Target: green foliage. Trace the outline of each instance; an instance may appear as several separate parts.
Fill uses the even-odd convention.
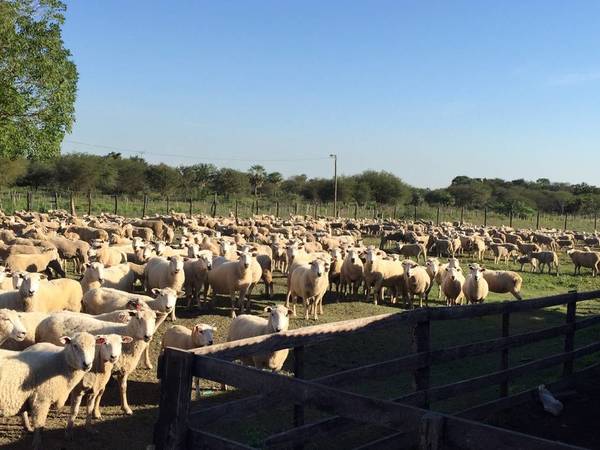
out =
[[[65,133],[70,131],[74,120],[74,107],[78,75],[69,51],[64,47],[61,35],[61,26],[64,20],[65,5],[57,0],[0,0],[0,156],[13,158],[19,156],[42,158],[57,156]]]

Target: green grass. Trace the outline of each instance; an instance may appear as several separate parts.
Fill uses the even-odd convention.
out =
[[[154,371],[138,369],[130,379],[129,396],[134,413],[132,417],[121,416],[116,385],[112,380],[105,396],[104,419],[94,426],[101,434],[91,437],[78,427],[73,442],[65,444],[61,435],[66,421],[66,413],[52,413],[46,434],[46,448],[58,448],[96,450],[113,449],[140,449],[152,441],[152,428],[156,418],[159,388]],[[409,330],[405,327],[396,327],[371,333],[334,339],[305,349],[306,378],[313,378],[361,365],[401,356],[411,352]],[[501,332],[501,319],[498,315],[474,319],[431,323],[432,347],[436,349],[499,337]],[[208,430],[257,446],[269,434],[290,429],[292,421],[292,406],[288,405],[280,409],[232,423],[220,422]],[[565,254],[561,254],[561,276],[542,274],[522,273],[524,299],[567,292],[572,289],[583,291],[600,289],[600,277],[593,279],[588,271],[582,276],[572,276],[572,267]],[[445,384],[497,370],[500,363],[500,353],[496,353],[432,366],[432,385]],[[325,314],[319,319],[319,323],[332,322],[384,313],[401,311],[400,307],[387,304],[374,305],[353,299],[340,299],[338,304],[332,296],[327,295],[324,306]],[[357,380],[338,387],[381,398],[389,398],[412,392],[411,377],[406,373],[377,379]],[[220,298],[213,309],[188,311],[181,307],[178,312],[178,324],[190,326],[198,321],[217,326],[216,342],[225,341],[229,322],[228,299]],[[511,315],[511,334],[563,324],[565,319],[565,307],[554,307],[538,311]],[[510,352],[510,364],[515,365],[562,351],[563,339],[557,338],[519,348]],[[448,412],[457,411],[494,398],[498,395],[498,388],[490,388],[431,405],[435,409]],[[22,432],[19,420],[10,417],[0,425],[0,448],[29,448],[30,438]],[[319,448],[345,448],[348,441],[356,443],[378,433],[372,428],[360,427],[348,435],[319,441]],[[560,372],[559,367],[527,375],[509,385],[512,393],[555,379]],[[275,298],[269,302],[260,298],[253,302],[253,313],[260,314],[264,306],[284,300],[284,278],[277,274],[275,281]],[[208,405],[239,397],[243,393],[209,391],[199,404]],[[598,340],[600,333],[599,327],[591,327],[576,334],[576,347]],[[578,303],[577,314],[579,318],[600,313],[600,300]],[[163,328],[157,334],[151,345],[152,360],[156,362]],[[290,328],[314,325],[313,321],[293,317]],[[510,295],[490,294],[488,302],[510,300]],[[495,266],[487,261],[487,268],[518,269],[514,264]],[[283,369],[289,374],[294,363],[291,356]],[[308,418],[322,417],[320,412],[308,411]],[[206,388],[217,388],[214,383],[203,382]],[[432,301],[431,306],[440,306],[442,302]],[[591,355],[587,360],[596,360],[598,355]],[[438,297],[435,286],[431,297]],[[300,306],[299,315],[304,312]]]

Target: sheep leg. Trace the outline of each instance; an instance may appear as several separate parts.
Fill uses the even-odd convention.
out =
[[[308,320],[309,318],[309,310],[311,307],[311,300],[314,301],[314,297],[306,297],[304,298],[305,320]]]
[[[80,390],[77,392],[73,391],[71,395],[71,412],[68,420],[67,427],[65,434],[67,439],[72,438],[73,432],[74,423],[78,415],[81,402],[85,394],[84,390]]]
[[[128,403],[127,396],[127,379],[128,375],[126,374],[124,375],[118,375],[119,386],[120,390],[121,406],[122,409],[126,415],[132,415],[133,413]]]
[[[101,389],[96,395],[94,400],[93,417],[95,419],[101,419],[100,403],[105,389]]]
[[[34,432],[33,444],[32,446],[34,450],[38,450],[42,449],[42,438],[41,434],[44,428],[47,417],[51,404],[47,401],[41,401],[41,399],[35,399],[40,401],[38,401],[32,405],[32,416]]]
[[[34,430],[30,423],[29,416],[27,411],[24,411],[22,414],[22,420],[24,428],[29,432],[33,432]]]
[[[236,317],[235,306],[235,291],[232,291],[230,295],[231,305],[231,318],[235,318]]]
[[[144,350],[144,363],[145,369],[153,369],[153,366],[150,360],[149,351],[149,342],[148,344]]]

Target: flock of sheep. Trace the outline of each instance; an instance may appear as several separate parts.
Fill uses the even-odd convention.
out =
[[[484,301],[489,292],[509,293],[521,300],[522,277],[515,271],[486,269],[480,265],[488,251],[496,263],[513,259],[536,270],[558,270],[558,250],[565,247],[577,273],[583,266],[591,269],[594,276],[600,268],[600,254],[588,248],[599,244],[597,236],[553,231],[540,232],[446,224],[314,219],[299,216],[281,219],[266,215],[245,220],[175,214],[134,220],[112,215],[77,218],[59,210],[46,214],[20,212],[12,216],[0,216],[0,258],[5,262],[0,273],[0,417],[22,415],[25,428],[34,432],[34,448],[41,448],[41,435],[50,407],[61,408],[70,400],[71,412],[67,425],[67,436],[71,436],[82,400],[86,399],[86,427],[101,416],[101,402],[107,382],[114,376],[118,382],[123,413],[132,414],[127,398],[127,379],[139,364],[152,368],[148,347],[157,329],[169,318],[175,322],[177,299],[185,297],[188,308],[211,306],[217,294],[229,296],[231,321],[228,332],[229,341],[288,330],[290,316],[297,313],[297,304],[303,304],[305,320],[323,315],[323,298],[329,290],[337,297],[356,296],[379,303],[388,300],[393,304],[400,299],[408,309],[413,307],[415,298],[427,305],[434,284],[449,306]],[[198,322],[192,329],[173,324],[164,334],[161,347],[194,348],[213,344],[214,327]],[[266,318],[252,315],[251,298],[254,288],[262,282],[267,298],[273,295],[273,273],[277,271],[287,278],[286,303],[265,308]],[[249,355],[241,361],[261,369],[281,370],[289,350],[282,350],[267,354]],[[363,245],[364,236],[381,237],[380,247]],[[466,256],[476,259],[464,273],[458,258]],[[78,281],[64,277],[67,263],[81,277]]]

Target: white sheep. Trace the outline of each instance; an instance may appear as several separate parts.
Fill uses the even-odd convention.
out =
[[[83,294],[81,286],[77,281],[65,278],[53,280],[46,282],[41,282],[43,276],[36,273],[32,273],[26,275],[18,291],[23,303],[24,312],[56,312],[65,310],[77,312],[81,311],[82,299]]]
[[[174,325],[167,329],[163,336],[161,347],[162,351],[167,347],[179,348],[185,350],[207,346],[213,344],[213,334],[217,329],[210,325],[198,323],[191,330],[186,327],[178,325]],[[198,377],[194,377],[194,383],[196,394],[196,398],[200,398],[200,383]]]
[[[327,289],[329,284],[328,274],[329,264],[323,260],[317,259],[308,264],[304,264],[296,267],[290,274],[286,299],[286,308],[289,308],[290,299],[293,303],[293,315],[296,316],[296,304],[295,299],[300,298],[304,300],[305,314],[305,318],[307,321],[312,310],[314,320],[318,320],[318,308]]]
[[[462,304],[462,298],[463,294],[462,291],[465,279],[460,269],[453,267],[448,267],[445,269],[446,273],[442,285],[442,290],[447,302],[447,306],[453,306],[457,304]]]
[[[71,330],[82,330],[97,334],[118,334],[124,336],[131,336],[134,341],[124,346],[122,356],[113,368],[113,372],[117,377],[119,383],[122,409],[127,415],[131,415],[132,411],[128,404],[127,397],[127,380],[129,375],[136,368],[145,349],[152,338],[156,328],[156,315],[154,311],[142,309],[129,312],[131,319],[127,324],[101,321],[82,314],[62,313],[56,313],[41,322],[36,331],[36,341],[54,343],[60,340],[60,336],[67,334]],[[97,403],[101,401],[100,394]]]
[[[363,281],[363,273],[364,269],[362,260],[360,258],[360,253],[358,249],[352,248],[348,250],[341,268],[340,281],[342,293],[345,295],[347,294],[347,286],[351,284],[351,295],[357,295],[359,286]]]
[[[423,299],[425,299],[426,306],[428,306],[428,294],[431,283],[430,277],[425,267],[416,265],[413,261],[405,260],[402,264],[404,271],[404,276],[408,294],[409,304],[409,308],[412,309],[414,297],[418,295],[420,302],[420,307],[423,307]]]
[[[193,303],[199,304],[200,296],[203,289],[205,289],[208,282],[208,276],[209,272],[212,268],[212,256],[207,256],[206,254],[202,254],[192,259],[186,259],[184,262],[184,268],[185,278],[184,289],[188,299],[188,308],[191,308]]]
[[[110,267],[105,267],[100,261],[86,264],[86,269],[83,277],[80,282],[84,293],[93,288],[101,287],[113,288],[128,292],[133,292],[133,288],[136,278],[136,274],[128,263],[121,264]]]
[[[0,345],[2,345],[6,340],[11,339],[15,341],[23,341],[27,335],[27,330],[21,319],[19,314],[15,311],[10,309],[0,309]]]
[[[76,332],[71,337],[63,336],[57,341],[65,347],[45,343],[35,345],[22,352],[14,352],[4,351],[0,356],[0,412],[3,417],[15,416],[23,411],[26,406],[30,407],[34,434],[33,449],[42,449],[41,431],[44,427],[50,407],[55,404],[58,410],[64,406],[72,389],[79,383],[85,374],[92,366],[94,358],[96,338],[87,332]],[[26,427],[31,428],[27,416],[25,416]]]
[[[155,299],[149,296],[125,292],[115,289],[102,287],[93,289],[84,294],[83,299],[83,306],[86,313],[95,315],[100,314],[107,313],[118,310],[133,309],[139,304],[146,306],[153,310],[160,312],[170,313],[175,306],[177,295],[175,291],[171,288],[157,289],[152,289],[151,293],[155,295]]]
[[[469,267],[469,273],[466,278],[465,282],[463,286],[463,291],[466,301],[470,303],[482,303],[488,295],[489,289],[488,283],[484,277],[485,269],[480,267],[478,264],[471,264]]]
[[[289,314],[292,312],[282,305],[278,305],[275,307],[266,307],[264,311],[269,314],[268,319],[252,315],[243,314],[233,319],[230,325],[227,341],[233,341],[258,336],[286,331],[289,326]],[[281,369],[289,353],[288,348],[276,351],[260,354],[250,355],[240,358],[242,362],[248,365],[253,365],[259,369],[268,369],[276,371]]]
[[[158,288],[170,288],[176,291],[179,295],[182,291],[185,280],[184,265],[183,257],[177,256],[173,256],[167,258],[155,257],[151,258],[146,264],[144,271],[145,286],[147,289]],[[171,320],[176,321],[175,307],[171,312]]]
[[[87,397],[86,420],[85,425],[87,429],[91,425],[92,417],[97,419],[101,417],[99,400],[111,376],[114,365],[118,360],[122,352],[122,344],[127,344],[131,343],[133,339],[129,336],[123,336],[115,334],[102,335],[97,336],[95,354],[93,364],[91,370],[85,374],[82,380],[76,385],[71,394],[71,411],[67,426],[67,437],[71,437],[73,427],[79,411],[80,404],[84,397]]]

